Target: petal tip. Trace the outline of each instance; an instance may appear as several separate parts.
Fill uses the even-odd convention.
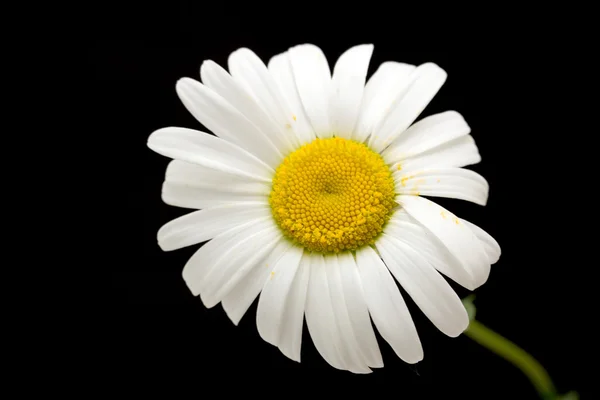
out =
[[[169,245],[168,236],[169,223],[168,223],[164,225],[158,230],[156,239],[159,247],[162,251],[166,252],[174,250],[173,245]]]
[[[349,50],[353,50],[357,51],[360,50],[372,52],[374,48],[374,44],[370,43],[362,43],[364,44],[359,44],[350,48]]]
[[[231,52],[228,58],[228,64],[229,66],[233,59],[234,62],[238,57],[257,57],[255,53],[253,51],[246,47],[241,47]]]
[[[201,65],[200,68],[200,76],[203,84],[206,84],[207,79],[207,75],[206,74],[211,72],[215,67],[216,63],[214,61],[210,60],[204,60]]]
[[[369,374],[373,372],[370,368],[365,368],[367,369],[354,369],[349,372],[351,372],[355,374],[359,374],[364,375]]]
[[[291,352],[284,348],[280,347],[278,347],[281,352],[288,358],[293,361],[298,362],[296,363],[301,363],[301,355],[298,353],[297,355],[295,352]]]
[[[181,87],[182,85],[189,84],[191,81],[195,81],[191,78],[187,77],[180,77],[176,82],[176,87]]]
[[[462,120],[464,120],[463,116],[457,111],[455,110],[448,110],[440,114],[442,115],[449,118],[454,118]]]
[[[441,67],[437,64],[433,62],[427,62],[420,65],[417,69],[422,73],[426,72],[431,76],[438,76],[441,84],[445,83],[448,75],[446,71]]]
[[[186,77],[182,77],[177,80],[175,87],[177,94],[181,96],[183,92],[188,92],[196,85],[200,85],[200,82],[192,78]]]
[[[405,357],[401,359],[404,359],[402,360],[409,364],[416,364],[420,362],[424,359],[424,354],[422,350],[420,352],[409,357]]]
[[[198,297],[198,295],[203,302],[202,298],[199,288],[195,285],[193,283],[191,279],[193,277],[188,277],[188,270],[184,267],[183,271],[182,272],[182,277],[187,286],[191,293],[194,297]]]
[[[226,314],[230,320],[234,325],[234,326],[238,326],[241,319],[242,318],[238,316],[226,311]]]
[[[294,50],[309,50],[321,52],[323,51],[317,45],[310,43],[302,43],[304,44],[300,44],[290,47],[289,49],[290,51]]]
[[[461,319],[460,324],[457,324],[456,328],[448,331],[447,333],[446,331],[447,336],[452,337],[450,338],[455,338],[459,336],[465,332],[468,328],[470,323],[470,320],[467,312],[465,308],[464,311],[464,315],[461,316]]]

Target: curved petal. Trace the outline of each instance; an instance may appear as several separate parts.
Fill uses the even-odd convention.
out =
[[[298,140],[292,128],[293,115],[292,111],[288,109],[287,104],[278,89],[277,84],[260,58],[250,50],[246,48],[241,48],[231,53],[228,59],[228,64],[229,70],[234,79],[242,84],[268,115],[273,118],[281,132],[282,137],[287,144],[288,151],[298,146]]]
[[[375,251],[369,246],[365,246],[356,252],[356,260],[366,301],[370,315],[381,336],[386,340],[398,356],[407,363],[417,363],[423,359],[423,351],[417,331],[408,309],[394,280],[389,271]]]
[[[369,147],[375,151],[381,152],[388,146],[413,123],[437,93],[447,78],[447,73],[434,63],[425,63],[416,68],[412,73],[410,78],[411,82],[405,91],[396,100],[392,109],[381,123],[375,128],[374,133],[369,139]]]
[[[434,168],[411,173],[407,173],[403,171],[396,171],[393,175],[396,185],[396,189],[399,194],[454,198],[469,201],[480,205],[485,206],[487,202],[489,190],[489,186],[486,180],[479,174],[470,170],[459,168]]]
[[[482,160],[474,140],[471,135],[468,135],[457,138],[432,149],[406,159],[400,160],[392,165],[392,170],[414,171],[425,168],[448,167],[462,167],[479,163]]]
[[[391,62],[383,62],[368,81],[364,89],[363,98],[358,118],[352,138],[360,142],[364,142],[373,132],[373,129],[381,123],[392,107],[394,100],[398,98],[406,89],[410,81],[410,74],[416,69],[414,65],[389,61]]]
[[[289,358],[300,363],[301,348],[305,306],[309,280],[310,276],[310,264],[306,254],[304,253],[288,294],[285,306],[280,323],[278,345],[281,352]]]
[[[375,244],[386,264],[394,276],[423,312],[439,330],[449,336],[454,337],[458,336],[468,327],[469,319],[466,310],[458,296],[440,274],[428,263],[426,259],[406,244],[384,233]]]
[[[304,109],[297,89],[288,53],[284,52],[271,58],[268,64],[268,69],[278,86],[280,92],[284,98],[289,108],[293,112],[291,125],[301,144],[311,143],[316,137],[314,131]]]
[[[271,190],[270,182],[260,181],[254,178],[244,177],[213,169],[179,160],[172,160],[167,167],[165,175],[165,181],[173,184],[197,188],[212,189],[237,193],[241,193],[261,195],[268,195]]]
[[[385,229],[385,233],[405,243],[418,252],[436,269],[462,286],[470,290],[475,290],[475,283],[473,278],[469,272],[449,251],[440,240],[420,224],[405,211],[401,209],[395,212]]]
[[[459,219],[459,221],[465,224],[475,235],[481,242],[485,251],[488,256],[490,264],[495,264],[499,260],[501,253],[501,249],[497,241],[490,235],[478,226],[470,222],[463,219]]]
[[[161,195],[163,201],[167,204],[173,206],[191,209],[203,209],[227,204],[238,203],[255,203],[259,202],[264,203],[268,203],[268,194],[248,193],[238,190],[234,187],[230,186],[224,186],[220,189],[216,188],[188,186],[183,184],[174,183],[167,180],[163,183]]]
[[[338,258],[344,299],[352,328],[358,347],[363,358],[368,366],[376,368],[383,367],[383,363],[382,358],[369,316],[367,305],[365,301],[357,266],[353,256],[350,252],[339,253]]]
[[[247,277],[249,273],[261,263],[273,250],[281,238],[281,234],[278,228],[272,223],[270,226],[235,243],[226,257],[221,258],[207,273],[204,287],[200,295],[202,301],[207,308],[211,308],[223,300],[231,291],[235,287]]]
[[[256,319],[258,332],[263,339],[273,345],[278,346],[281,328],[281,323],[286,306],[286,303],[294,282],[303,254],[303,248],[296,246],[291,246],[275,265],[267,278],[259,298]]]
[[[337,328],[337,334],[339,335],[338,348],[337,346],[338,353],[346,365],[348,370],[355,373],[368,373],[372,372],[367,366],[366,360],[362,357],[350,318],[344,294],[343,286],[338,258],[334,255],[327,255],[325,258],[326,267],[325,265],[329,289],[330,299]]]
[[[417,122],[411,126],[388,147],[382,153],[383,158],[388,164],[392,164],[435,148],[457,138],[468,135],[471,131],[469,126],[461,115],[455,111],[448,111],[427,117]]]
[[[187,262],[183,269],[182,275],[191,292],[195,295],[199,295],[209,283],[207,280],[207,276],[219,262],[230,260],[235,254],[236,248],[241,242],[262,232],[275,226],[271,218],[265,218],[252,221],[238,226],[218,235],[198,249]]]
[[[290,247],[291,243],[286,239],[281,237],[272,251],[248,273],[246,277],[235,286],[222,300],[222,305],[227,315],[236,326],[261,291],[273,268]]]
[[[321,49],[314,45],[310,44],[304,44],[290,48],[288,52],[297,89],[305,111],[316,135],[324,138],[332,136],[332,132],[329,117],[329,102],[331,91],[331,74],[327,60]]]
[[[472,231],[453,214],[437,204],[427,199],[416,196],[398,196],[396,200],[411,216],[426,228],[444,244],[450,252],[472,276],[475,288],[486,282],[490,272],[490,263],[481,242]]]
[[[352,47],[341,55],[335,65],[331,82],[332,88],[330,108],[330,118],[331,128],[337,137],[347,138],[351,138],[355,126],[362,101],[368,67],[374,46],[371,44],[365,44]]]
[[[296,147],[296,141],[293,135],[290,139],[290,131],[281,123],[277,123],[271,116],[267,114],[259,104],[240,83],[227,73],[227,71],[212,61],[208,60],[203,63],[200,70],[202,80],[205,85],[220,95],[247,118],[247,119],[266,135],[273,144],[284,155],[290,152]]]
[[[243,149],[233,144],[209,134],[199,131],[183,128],[169,127],[154,131],[148,138],[148,147],[154,151],[164,156],[204,166],[204,167],[243,177],[252,178],[269,184],[275,171],[260,160]]]
[[[216,135],[230,142],[238,145],[257,157],[273,168],[277,167],[284,157],[263,132],[262,132],[239,111],[232,106],[229,102],[209,88],[190,78],[181,78],[176,85],[176,91],[183,104],[193,116]]]
[[[339,352],[338,348],[341,348],[340,337],[338,334],[334,311],[332,306],[328,281],[326,273],[326,268],[325,261],[322,255],[317,253],[307,254],[307,256],[310,260],[310,270],[305,315],[309,333],[316,348],[326,362],[335,368],[343,370],[348,369]]]
[[[157,235],[158,243],[163,251],[170,251],[196,244],[213,238],[219,234],[224,232],[238,225],[243,224],[258,219],[269,217],[271,213],[267,203],[257,202],[253,203],[249,203],[227,204],[197,211],[190,213],[175,219],[167,223],[160,228]]]

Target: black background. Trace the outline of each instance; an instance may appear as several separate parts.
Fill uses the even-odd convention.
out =
[[[490,232],[501,245],[503,253],[486,284],[476,291],[477,319],[521,346],[546,366],[560,392],[582,389],[582,344],[573,312],[579,305],[576,279],[564,261],[567,233],[557,227],[563,218],[549,195],[556,187],[554,157],[548,157],[551,127],[540,122],[548,119],[546,84],[555,73],[539,66],[559,50],[549,50],[549,32],[529,30],[519,17],[483,13],[476,19],[463,14],[465,22],[441,17],[442,25],[422,13],[412,17],[385,9],[333,15],[288,4],[279,8],[268,7],[210,6],[200,3],[189,5],[119,7],[103,12],[88,59],[97,85],[96,99],[104,111],[95,128],[114,144],[107,162],[117,167],[113,176],[118,239],[110,269],[111,284],[107,296],[111,308],[108,342],[111,358],[106,384],[136,390],[166,385],[169,389],[188,388],[194,397],[240,389],[247,395],[285,397],[306,390],[314,395],[380,395],[389,394],[395,398],[537,399],[536,391],[517,369],[463,336],[452,340],[443,335],[407,300],[424,345],[425,360],[413,366],[402,363],[380,337],[385,367],[365,376],[338,371],[327,365],[316,352],[305,327],[301,364],[292,362],[258,336],[255,325],[256,301],[237,328],[228,320],[220,305],[208,311],[188,290],[181,276],[182,267],[198,246],[165,253],[158,248],[155,234],[162,224],[189,211],[167,206],[159,198],[167,160],[146,148],[147,136],[163,126],[202,127],[185,109],[175,94],[175,81],[185,75],[199,80],[199,66],[207,58],[225,67],[228,55],[239,47],[249,47],[265,61],[295,44],[314,43],[322,48],[331,64],[350,46],[361,43],[375,44],[369,76],[381,62],[392,60],[418,64],[432,60],[448,72],[448,81],[420,117],[452,109],[461,113],[470,125],[484,161],[473,167],[491,183],[490,198],[486,208],[455,200],[440,200],[441,204]]]

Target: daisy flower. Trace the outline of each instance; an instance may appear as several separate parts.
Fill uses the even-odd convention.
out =
[[[266,66],[254,52],[242,47],[228,57],[228,71],[211,61],[205,61],[199,70],[202,83],[186,77],[176,83],[177,94],[189,112],[212,133],[172,126],[152,132],[147,145],[157,153],[173,159],[167,169],[161,197],[167,204],[197,210],[167,223],[158,231],[158,243],[165,252],[205,242],[188,261],[182,272],[187,286],[209,309],[220,303],[235,325],[259,296],[256,320],[259,335],[291,359],[300,362],[304,317],[316,349],[332,367],[362,374],[384,365],[372,323],[403,361],[414,364],[424,357],[418,333],[396,281],[440,331],[454,338],[467,328],[469,321],[464,305],[441,274],[472,291],[485,282],[501,251],[496,241],[481,229],[422,196],[454,198],[486,205],[489,185],[481,175],[461,167],[478,163],[481,159],[466,121],[455,111],[443,112],[414,122],[445,81],[448,74],[432,62],[417,66],[396,62],[384,62],[367,82],[366,77],[373,45],[358,45],[341,54],[331,73],[325,54],[315,45],[301,44],[273,57]]]

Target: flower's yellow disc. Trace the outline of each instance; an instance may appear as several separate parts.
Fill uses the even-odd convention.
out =
[[[351,140],[336,137],[325,139],[317,139],[291,153],[277,169],[273,181],[270,203],[275,220],[286,236],[311,251],[316,252],[338,252],[344,250],[355,250],[367,244],[371,244],[382,231],[384,225],[388,220],[394,205],[395,189],[391,171],[380,155],[374,152],[365,145]]]

